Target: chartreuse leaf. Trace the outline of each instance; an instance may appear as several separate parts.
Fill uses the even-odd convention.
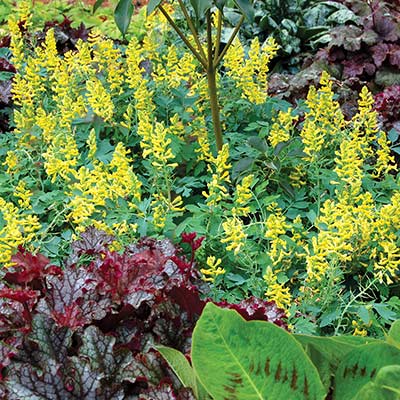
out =
[[[366,385],[372,381],[377,376],[377,372],[383,367],[390,365],[400,365],[400,349],[397,348],[387,343],[377,342],[379,343],[371,343],[358,347],[346,354],[346,355],[340,363],[335,376],[334,397],[335,400],[346,400],[356,398],[357,393]],[[383,399],[381,396],[377,398]]]
[[[254,19],[255,15],[253,6],[251,1],[249,0],[234,0],[235,3],[239,8],[245,17],[249,22],[252,22]]]
[[[114,12],[114,16],[116,24],[123,36],[125,36],[130,24],[131,19],[134,9],[133,5],[131,0],[120,0],[118,3]]]
[[[161,4],[163,0],[151,0],[148,2],[147,9],[147,15],[149,15]]]
[[[212,5],[212,1],[210,0],[190,0],[190,2],[193,8],[198,19],[202,17],[208,9],[210,9]]]
[[[205,308],[194,330],[192,341],[192,359],[194,370],[203,386],[215,400],[231,399],[290,400],[312,399],[316,400],[325,398],[325,391],[316,369],[298,342],[287,332],[271,323],[262,321],[245,321],[235,310],[221,309],[209,302]]]

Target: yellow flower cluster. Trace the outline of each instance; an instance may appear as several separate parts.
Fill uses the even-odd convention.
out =
[[[285,234],[292,227],[287,223],[285,215],[283,215],[282,209],[273,205],[271,208],[272,213],[268,217],[265,224],[266,226],[265,238],[269,239],[269,249],[268,254],[274,267],[278,265],[283,265],[285,257],[290,256],[290,251],[287,251],[287,242],[280,236]]]
[[[221,239],[221,243],[229,243],[226,247],[228,251],[232,250],[236,256],[238,254],[241,248],[242,248],[247,237],[246,233],[244,231],[244,225],[242,220],[237,217],[231,217],[226,220],[222,225],[224,231],[225,237]]]
[[[41,227],[37,217],[33,215],[24,213],[23,210],[19,210],[16,206],[0,197],[0,211],[4,224],[0,230],[0,262],[6,266],[9,266],[11,257],[15,250],[19,246],[28,244],[34,240],[36,233]]]
[[[212,173],[211,180],[207,185],[208,189],[208,193],[204,191],[202,193],[206,200],[206,204],[210,206],[210,207],[215,206],[222,200],[228,197],[228,191],[225,183],[230,183],[229,170],[230,172],[231,165],[229,162],[229,148],[228,144],[224,144],[222,148],[218,153],[217,157],[210,156],[210,161],[207,167],[210,173]]]
[[[224,59],[224,64],[228,69],[227,74],[232,77],[242,92],[244,97],[256,104],[260,104],[264,103],[267,97],[267,74],[269,70],[269,64],[271,60],[276,54],[279,47],[273,38],[268,39],[266,43],[261,47],[257,37],[251,43],[248,58],[244,61],[244,49],[239,40],[235,40],[229,49]]]
[[[222,261],[222,260],[218,258],[217,260],[215,256],[209,256],[207,259],[206,263],[208,267],[209,268],[204,268],[200,269],[200,271],[203,275],[203,279],[204,281],[213,283],[214,282],[216,277],[225,273],[225,269],[221,268],[220,265]]]
[[[287,310],[289,306],[290,306],[292,302],[292,298],[288,287],[286,287],[282,284],[278,283],[276,273],[279,271],[273,271],[271,267],[267,267],[266,273],[264,274],[263,279],[267,285],[267,289],[265,295],[268,301],[274,301],[278,307]]]
[[[274,122],[268,137],[268,139],[272,147],[274,147],[278,144],[282,142],[287,142],[290,138],[290,134],[293,128],[294,122],[298,120],[298,116],[292,116],[292,108],[289,108],[286,112],[282,111],[279,112],[278,117]]]
[[[332,82],[326,72],[323,72],[320,82],[321,87],[318,91],[313,87],[310,88],[307,98],[306,103],[308,110],[305,115],[305,120],[303,128],[300,134],[304,145],[304,151],[307,155],[306,160],[313,162],[317,161],[323,148],[325,142],[328,141],[333,144],[340,142],[341,132],[346,124],[338,102],[334,100],[334,94],[332,90]]]
[[[67,217],[73,224],[77,225],[77,230],[82,231],[87,226],[92,223],[91,217],[96,211],[99,212],[101,217],[105,217],[104,212],[101,212],[101,208],[105,206],[107,200],[116,200],[119,198],[127,198],[133,200],[132,208],[134,208],[136,202],[140,201],[141,195],[140,191],[141,183],[134,173],[130,165],[131,161],[128,157],[129,151],[125,149],[122,143],[118,143],[115,149],[112,160],[108,165],[95,159],[93,169],[86,167],[80,167],[78,171],[73,171],[73,180],[70,185],[70,193],[67,194],[70,198],[69,207],[71,210]]]
[[[236,186],[235,196],[233,204],[233,207],[231,211],[233,216],[247,216],[250,211],[250,207],[247,205],[252,197],[251,188],[255,176],[250,174],[242,179],[242,182]]]

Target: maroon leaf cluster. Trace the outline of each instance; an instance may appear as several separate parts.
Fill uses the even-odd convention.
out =
[[[82,22],[78,28],[72,28],[72,20],[65,16],[64,17],[63,21],[59,22],[55,21],[46,22],[43,32],[38,33],[39,43],[43,41],[45,37],[45,33],[52,28],[54,31],[56,41],[57,49],[60,54],[64,54],[71,50],[76,50],[76,43],[80,40],[87,41],[89,35],[89,31]]]
[[[170,241],[145,238],[127,247],[123,253],[108,250],[114,238],[91,227],[72,246],[71,254],[63,268],[53,265],[42,254],[34,255],[20,248],[12,260],[14,266],[5,272],[0,287],[0,399],[23,400],[32,398],[65,399],[162,399],[193,400],[194,396],[189,389],[183,388],[160,354],[153,349],[155,344],[168,345],[188,354],[194,325],[208,300],[201,300],[206,294],[207,288],[194,267],[194,251],[199,248],[203,239],[193,234],[183,235],[183,242],[189,244],[192,250],[191,260],[186,259],[180,248],[173,245]],[[236,305],[220,304],[235,309],[247,319],[266,319],[284,327],[285,316],[273,303],[251,298]]]
[[[388,69],[394,71],[400,67],[400,27],[398,19],[399,15],[392,12],[389,7],[389,3],[378,0],[373,0],[369,2],[357,0],[350,2],[343,1],[361,17],[359,25],[344,25],[334,28],[331,33],[331,40],[328,47],[320,51],[319,58],[327,58],[330,63],[343,66],[342,79],[358,78],[369,81],[376,73],[380,69]]]

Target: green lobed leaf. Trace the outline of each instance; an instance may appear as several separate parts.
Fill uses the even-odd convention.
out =
[[[372,380],[373,380],[381,368],[388,365],[400,364],[400,349],[386,343],[378,342],[374,342],[358,347],[346,354],[339,366],[335,375],[334,400],[338,400],[353,399],[362,388]]]
[[[114,16],[116,24],[123,36],[125,36],[130,24],[132,15],[134,10],[133,3],[132,5],[132,0],[120,0],[118,3],[114,12]]]
[[[215,400],[232,399],[248,400],[246,399],[278,400],[325,399],[325,391],[316,369],[298,342],[287,332],[271,323],[260,321],[245,321],[235,310],[221,309],[211,303],[208,303],[193,332],[192,357],[193,366],[200,381]]]

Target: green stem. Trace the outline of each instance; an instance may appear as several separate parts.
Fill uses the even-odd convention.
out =
[[[211,110],[213,123],[214,133],[216,142],[217,150],[220,151],[223,145],[221,124],[220,119],[220,112],[219,108],[217,91],[216,78],[216,67],[213,60],[213,49],[212,36],[211,13],[209,9],[207,12],[207,42],[208,60],[207,77],[209,93]]]
[[[159,5],[159,8],[162,13],[168,21],[173,28],[193,54],[202,65],[207,71],[207,61],[204,59],[202,57],[192,45],[184,34],[175,23],[167,12],[162,5]]]
[[[206,60],[206,56],[203,48],[200,41],[198,34],[191,18],[187,10],[187,9],[182,0],[178,0],[180,6],[185,18],[188,25],[192,33],[194,39],[196,43],[200,54],[204,60]]]
[[[242,14],[242,16],[235,28],[232,34],[224,48],[219,55],[217,59],[214,63],[214,67],[216,68],[219,64],[225,55],[232,43],[238,33],[241,26],[243,22],[245,17]]]

